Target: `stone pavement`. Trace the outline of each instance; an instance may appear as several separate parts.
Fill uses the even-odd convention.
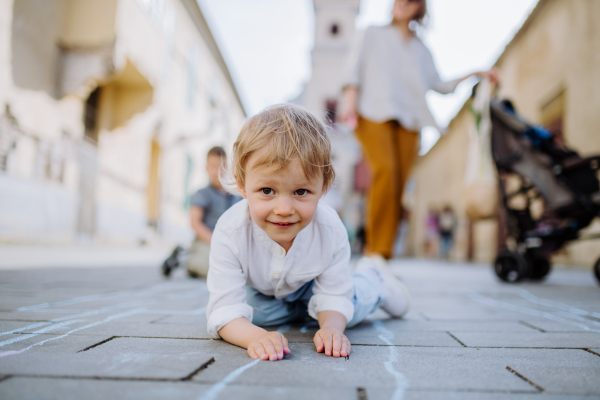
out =
[[[0,270],[0,399],[279,399],[550,399],[555,400],[600,398],[600,290],[589,271],[555,270],[545,283],[512,285],[498,283],[489,267],[418,260],[394,261],[394,269],[413,293],[412,309],[403,320],[390,320],[379,310],[368,321],[346,332],[353,345],[350,360],[329,358],[315,352],[312,338],[318,326],[310,321],[277,328],[290,339],[292,354],[277,362],[249,360],[244,350],[220,341],[207,338],[204,312],[208,297],[205,281],[188,279],[179,270],[171,280],[162,279],[156,265],[114,268],[56,268]]]

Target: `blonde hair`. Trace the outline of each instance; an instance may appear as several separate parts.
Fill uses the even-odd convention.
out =
[[[257,150],[268,149],[261,157],[254,161],[253,167],[276,167],[276,173],[286,168],[293,159],[299,158],[305,176],[310,180],[317,179],[322,173],[325,191],[330,188],[335,178],[335,174],[331,162],[331,145],[328,135],[326,126],[313,114],[301,107],[289,104],[281,104],[268,107],[256,115],[247,120],[242,128],[233,148],[233,155],[231,171],[239,185],[243,187],[245,183],[245,176],[248,160]]]

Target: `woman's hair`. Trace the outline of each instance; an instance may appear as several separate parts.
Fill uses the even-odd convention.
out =
[[[427,16],[427,4],[426,0],[420,0],[420,4],[421,6],[419,10],[415,15],[413,19],[414,22],[415,20],[418,24],[422,25],[426,16]]]
[[[425,19],[427,15],[427,1],[425,0],[419,0],[420,8],[418,12],[416,13],[411,22],[413,21],[419,24],[419,25],[423,25]],[[396,1],[398,0],[394,0],[394,2]]]
[[[247,120],[242,128],[233,148],[231,171],[237,184],[244,186],[247,163],[251,156],[258,150],[267,149],[259,158],[253,161],[253,168],[275,167],[277,172],[285,169],[294,158],[299,158],[305,176],[310,180],[318,178],[322,173],[325,190],[329,189],[334,181],[335,175],[331,162],[331,146],[326,126],[315,115],[301,107],[289,104],[281,104],[268,107],[256,115]]]

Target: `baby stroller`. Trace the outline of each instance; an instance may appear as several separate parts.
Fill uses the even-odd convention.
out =
[[[518,115],[510,101],[491,100],[490,107],[492,128],[491,139],[492,155],[498,171],[500,192],[502,199],[499,222],[506,238],[505,246],[499,252],[494,264],[495,272],[500,279],[509,282],[516,282],[525,278],[541,280],[551,271],[550,256],[570,241],[600,238],[600,234],[583,236],[578,232],[590,224],[595,217],[600,216],[600,187],[598,177],[600,166],[600,155],[583,158],[573,151],[557,144],[552,135],[545,128],[528,123]],[[600,257],[594,265],[594,274],[600,283]]]

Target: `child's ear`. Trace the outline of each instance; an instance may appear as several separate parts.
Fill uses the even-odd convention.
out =
[[[247,199],[247,197],[245,189],[238,179],[237,178],[235,175],[234,177],[236,181],[238,190],[241,195],[244,199]]]

